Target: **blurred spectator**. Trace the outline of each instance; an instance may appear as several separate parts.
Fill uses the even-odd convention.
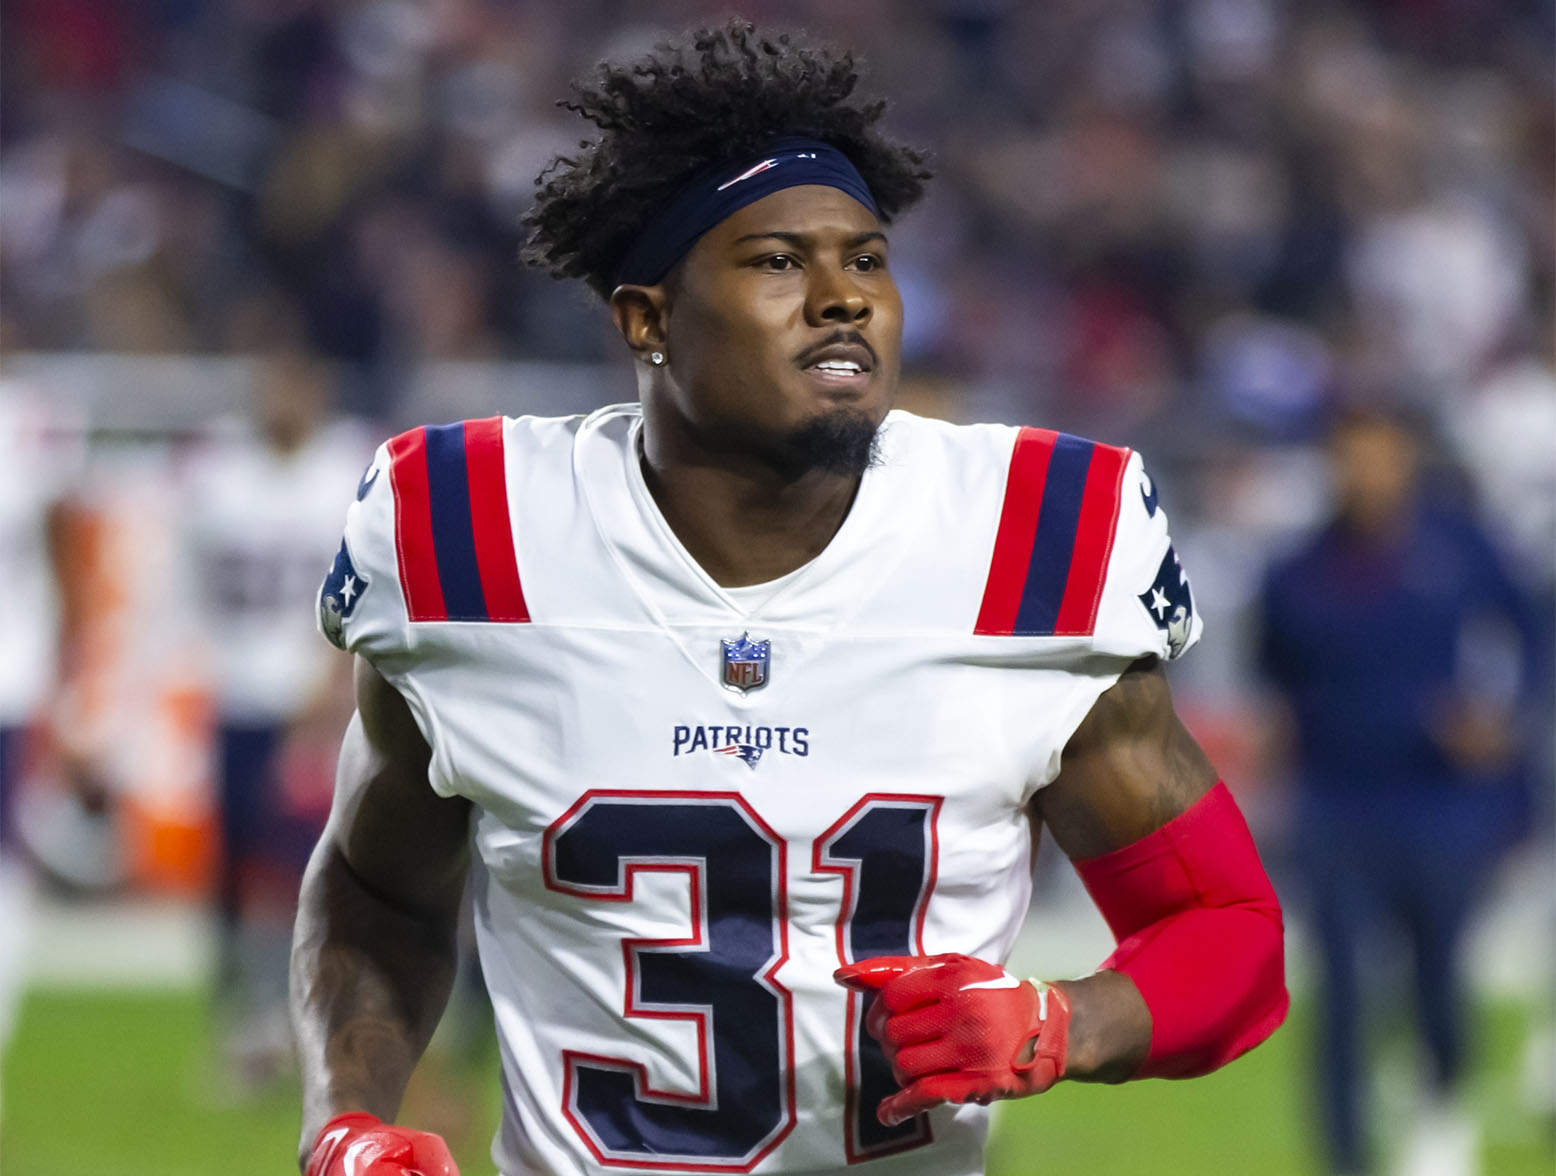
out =
[[[1369,953],[1402,931],[1413,957],[1415,1010],[1429,1065],[1428,1092],[1403,1171],[1465,1176],[1476,1169],[1476,1127],[1461,1099],[1467,1056],[1468,1009],[1459,951],[1463,930],[1495,862],[1521,829],[1526,813],[1522,756],[1526,703],[1538,660],[1529,601],[1509,577],[1489,539],[1468,516],[1432,498],[1420,471],[1421,439],[1403,416],[1354,408],[1341,417],[1329,440],[1336,502],[1332,521],[1300,551],[1272,566],[1263,590],[1261,664],[1290,705],[1295,749],[1297,863],[1311,904],[1322,967],[1318,1085],[1331,1168],[1336,1174],[1370,1171],[1363,1063],[1365,977],[1380,972]]]
[[[0,839],[9,850],[16,825],[14,802],[24,760],[24,740],[58,681],[68,624],[60,609],[67,601],[80,602],[61,593],[61,559],[67,520],[65,503],[72,481],[79,469],[80,433],[32,391],[13,379],[0,379],[0,565],[6,572],[0,579],[0,740]]]
[[[1517,559],[1522,575],[1541,591],[1548,603],[1556,601],[1556,551],[1552,551],[1556,528],[1556,464],[1550,457],[1556,450],[1556,358],[1548,344],[1540,356],[1526,355],[1493,369],[1463,398],[1448,408],[1447,425],[1476,482],[1489,520]]]
[[[303,866],[327,814],[332,779],[325,747],[338,738],[350,713],[349,664],[315,636],[310,602],[340,540],[330,507],[343,508],[369,453],[364,437],[349,423],[329,421],[330,382],[327,368],[305,352],[283,349],[266,355],[257,366],[253,421],[221,431],[195,456],[184,483],[190,564],[214,664],[217,804],[222,838],[215,899],[218,926],[217,1001],[237,1089],[274,1077],[289,1056],[290,1038],[285,1001],[289,932]]]
[[[58,683],[69,624],[63,604],[79,603],[78,596],[60,591],[66,580],[61,571],[66,496],[79,456],[79,434],[31,390],[10,376],[0,376],[0,569],[0,744],[0,1049],[8,1039],[23,980],[21,969],[30,925],[31,873],[22,862],[26,852],[17,833],[18,799],[31,736],[37,735],[45,704]],[[92,820],[79,793],[68,798],[78,829]],[[0,319],[0,354],[15,344],[8,324]]]

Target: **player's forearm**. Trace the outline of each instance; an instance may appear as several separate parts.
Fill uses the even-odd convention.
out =
[[[456,967],[455,910],[409,912],[389,902],[366,887],[328,841],[316,851],[302,886],[292,955],[291,1000],[303,1086],[302,1146],[304,1155],[324,1122],[344,1110],[365,1110],[392,1121],[413,1068],[428,1043],[446,1003]]]
[[[1246,824],[1225,786],[1220,784],[1192,807],[1151,835],[1110,854],[1076,863],[1079,873],[1120,944],[1101,968],[1132,984],[1150,1015],[1150,1045],[1134,1077],[1186,1077],[1209,1072],[1263,1041],[1283,1020],[1289,1003],[1285,982],[1282,912]]]
[[[1126,977],[1113,971],[1101,971],[1085,978],[1056,984],[1069,998],[1071,1010],[1064,1078],[1075,1081],[1114,1083],[1124,1081],[1134,1074],[1150,1050],[1152,1026],[1150,1013],[1136,986]]]
[[[1283,1019],[1287,1004],[1279,913],[1266,908],[1240,906],[1186,912],[1146,929],[1108,963],[1132,969],[1130,976],[1108,967],[1083,980],[1061,983],[1072,1004],[1066,1077],[1078,1081],[1115,1082],[1142,1076],[1190,1076],[1214,1070],[1267,1037]],[[1157,1001],[1168,1021],[1157,1024],[1141,985],[1157,996],[1165,985],[1177,994],[1198,992],[1203,999]]]

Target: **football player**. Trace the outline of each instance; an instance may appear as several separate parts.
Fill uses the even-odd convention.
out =
[[[294,947],[293,996],[306,1087],[301,1162],[308,1175],[455,1171],[441,1139],[392,1122],[409,1073],[437,1023],[454,969],[456,909],[468,880],[500,1044],[505,1108],[492,1156],[503,1176],[631,1172],[870,1172],[978,1174],[990,1101],[1037,1094],[1057,1083],[1203,1074],[1267,1037],[1286,1012],[1280,911],[1238,808],[1174,713],[1161,663],[1192,645],[1200,628],[1156,493],[1133,452],[1042,429],[949,425],[894,411],[903,316],[885,231],[928,178],[922,156],[877,132],[881,106],[852,100],[857,75],[849,55],[760,37],[738,22],[581,83],[572,104],[599,136],[545,172],[529,222],[528,259],[584,281],[607,302],[637,371],[640,400],[575,419],[495,418],[413,430],[385,444],[347,519],[345,541],[320,596],[322,629],[357,658],[358,711],[343,747],[334,809],[305,881]],[[1010,976],[1002,966],[1028,905],[1033,837],[1043,823],[1075,863],[1120,944],[1092,976],[1053,983]]]
[[[294,752],[318,731],[339,731],[342,698],[350,686],[311,630],[306,594],[339,541],[328,521],[328,503],[346,504],[368,448],[353,422],[328,419],[329,377],[320,363],[299,349],[275,348],[256,363],[252,422],[223,422],[196,451],[183,473],[184,537],[198,615],[211,640],[213,693],[216,707],[215,776],[222,842],[214,891],[218,943],[215,997],[235,1089],[246,1094],[281,1073],[292,1049],[286,1012],[288,886],[295,886],[323,817],[297,778]]]

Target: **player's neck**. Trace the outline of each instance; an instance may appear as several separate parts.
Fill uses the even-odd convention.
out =
[[[839,530],[858,492],[861,476],[813,471],[790,478],[758,462],[698,461],[651,446],[640,449],[638,456],[646,484],[665,521],[693,559],[720,586],[737,587],[768,582],[798,569],[821,553]]]

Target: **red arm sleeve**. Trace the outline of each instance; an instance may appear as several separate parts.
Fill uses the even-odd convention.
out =
[[[1131,977],[1152,1015],[1151,1049],[1134,1077],[1189,1077],[1213,1071],[1266,1039],[1285,1018],[1289,1003],[1284,977],[1282,913],[1244,818],[1224,784],[1220,783],[1186,811],[1147,837],[1108,854],[1074,864],[1119,944],[1102,966]]]

